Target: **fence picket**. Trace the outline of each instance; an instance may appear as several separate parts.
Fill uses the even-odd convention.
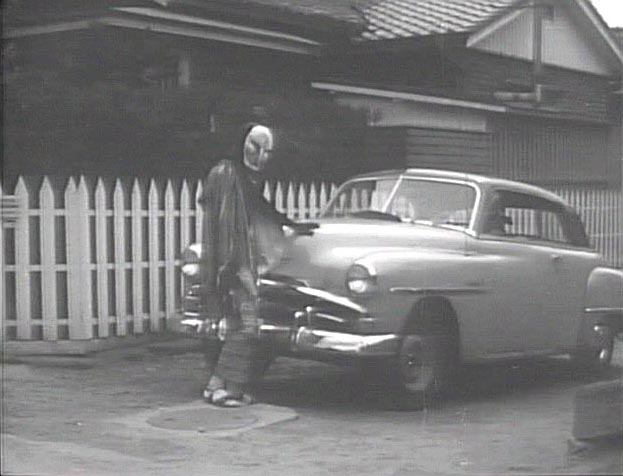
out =
[[[286,203],[286,213],[289,219],[295,219],[296,217],[295,195],[294,190],[294,186],[292,182],[289,182],[287,190]]]
[[[114,243],[115,283],[116,315],[116,332],[118,336],[125,336],[127,332],[126,271],[125,267],[126,257],[125,205],[125,200],[123,187],[121,181],[117,179],[113,193],[113,219]]]
[[[2,216],[5,210],[0,210],[0,325],[2,325],[2,337],[3,343],[7,338],[7,315],[6,315],[8,295],[5,280],[5,273],[4,256],[6,251],[5,248],[6,245],[4,239],[4,224]],[[0,182],[0,204],[3,203],[3,197],[4,195],[2,185]]]
[[[265,182],[264,184],[263,191],[263,196],[270,204],[271,202],[271,190],[269,182]]]
[[[39,234],[40,240],[41,266],[41,286],[43,337],[44,340],[57,340],[58,336],[57,280],[55,265],[56,263],[56,249],[55,214],[54,193],[51,185],[49,179],[45,176],[39,193],[40,209],[41,213]]]
[[[323,210],[325,206],[328,201],[328,192],[327,187],[325,182],[322,182],[320,187],[319,206],[320,210]]]
[[[311,182],[309,193],[309,202],[308,206],[309,214],[309,219],[313,219],[317,218],[318,214],[318,205],[317,201],[318,199],[316,189],[316,184]]]
[[[138,180],[134,180],[131,197],[131,217],[132,239],[132,288],[133,334],[142,334],[144,331],[144,298],[145,294],[143,272],[143,249],[144,245],[143,236],[143,196],[140,185]]]
[[[279,213],[286,213],[286,209],[284,205],[284,192],[283,187],[281,182],[278,182],[275,189],[274,205],[276,209]]]
[[[22,177],[19,177],[15,190],[15,194],[17,201],[17,206],[18,218],[16,222],[15,233],[16,288],[17,340],[30,340],[32,337],[32,317],[31,286],[30,261],[30,235],[29,194],[25,182]]]
[[[91,250],[89,193],[85,177],[81,176],[76,189],[74,211],[76,215],[76,222],[75,235],[70,235],[77,244],[79,251],[76,255],[78,262],[78,269],[79,303],[79,316],[72,320],[70,316],[69,331],[70,339],[91,339],[93,335],[93,284],[91,260]]]
[[[195,241],[199,243],[202,239],[202,232],[204,216],[204,212],[200,202],[203,196],[203,181],[199,180],[197,184],[196,190],[195,201]]]
[[[164,285],[165,305],[165,318],[173,317],[175,311],[175,298],[176,294],[175,289],[175,227],[174,212],[175,202],[173,189],[171,181],[169,179],[165,188],[164,203],[164,259],[165,281]]]
[[[160,269],[159,263],[161,238],[159,231],[159,197],[156,182],[152,179],[150,183],[148,194],[148,233],[149,251],[148,255],[149,265],[149,293],[150,331],[156,331],[160,330]]]
[[[96,183],[94,203],[95,207],[95,231],[96,253],[97,305],[98,337],[105,338],[109,336],[109,317],[110,319],[109,298],[108,261],[108,237],[107,216],[106,191],[103,180],[99,178]]]
[[[179,242],[180,250],[178,251],[183,251],[191,242],[191,237],[190,194],[188,184],[186,180],[183,180],[180,195],[180,203],[179,207],[180,221],[180,244]]]
[[[298,219],[303,220],[307,218],[307,209],[308,209],[306,201],[307,197],[306,188],[304,183],[301,183],[299,186],[297,204],[297,213]]]

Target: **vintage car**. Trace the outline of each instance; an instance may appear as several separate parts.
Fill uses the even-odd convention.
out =
[[[535,186],[494,178],[446,171],[411,169],[386,171],[357,176],[344,183],[316,221],[287,228],[288,244],[279,265],[261,277],[263,335],[270,339],[278,354],[361,363],[363,367],[387,368],[406,394],[438,393],[450,387],[458,365],[504,359],[517,359],[568,354],[580,365],[596,368],[608,366],[612,357],[614,336],[623,320],[623,272],[607,267],[600,255],[592,249],[578,214],[556,195]],[[188,281],[183,317],[200,320],[200,286],[195,277],[201,249],[196,243],[185,254]]]

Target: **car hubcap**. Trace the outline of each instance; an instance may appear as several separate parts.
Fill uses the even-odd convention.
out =
[[[597,325],[593,328],[598,337],[599,343],[599,349],[597,353],[597,357],[599,364],[608,365],[611,359],[612,351],[612,338],[611,333],[609,327],[602,325]]]
[[[402,381],[405,388],[410,391],[418,391],[426,389],[432,380],[433,376],[433,371],[432,367],[424,363],[421,341],[418,337],[409,336],[405,338],[400,357],[400,369]]]

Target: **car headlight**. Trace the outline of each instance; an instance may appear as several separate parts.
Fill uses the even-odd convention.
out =
[[[351,293],[357,295],[368,294],[374,292],[378,289],[376,273],[374,269],[369,266],[365,266],[361,264],[354,264],[348,270],[346,278],[346,286]]]
[[[201,243],[196,243],[191,245],[183,251],[182,256],[182,262],[181,271],[185,277],[190,279],[194,279],[198,278],[200,271],[200,262],[202,251]]]

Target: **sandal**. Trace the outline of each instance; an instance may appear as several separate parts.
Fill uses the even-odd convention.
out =
[[[224,389],[219,389],[212,392],[211,399],[211,403],[216,406],[227,408],[236,408],[253,404],[255,401],[253,397],[247,394],[234,394]]]

